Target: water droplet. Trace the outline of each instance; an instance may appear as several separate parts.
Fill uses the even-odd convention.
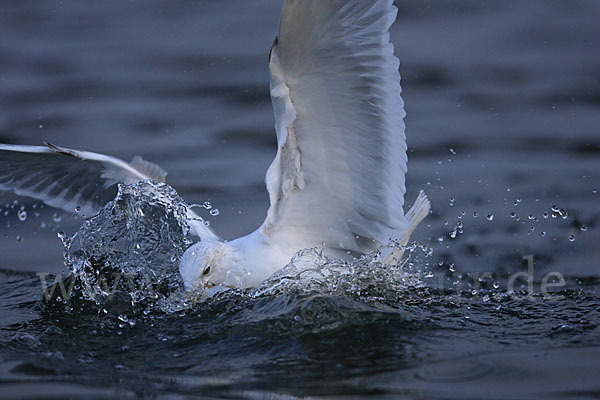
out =
[[[62,218],[62,216],[60,214],[56,213],[54,213],[52,218],[55,223],[61,222]]]
[[[43,229],[45,229],[47,225],[43,220],[40,224],[40,227]]]
[[[17,215],[18,215],[19,220],[23,222],[24,221],[27,219],[27,211],[23,209],[19,211],[18,211]]]
[[[65,232],[61,231],[57,233],[57,237],[62,240],[63,240],[67,237],[66,236]]]
[[[17,242],[21,242],[23,241],[23,237],[19,235],[16,236],[16,240]]]
[[[493,286],[496,290],[497,289],[500,287],[500,283],[497,281],[496,280],[493,284]]]
[[[570,235],[569,237],[569,241],[572,242],[576,241],[575,240],[575,236],[574,235]]]
[[[478,214],[477,211],[474,211],[473,213],[473,217],[476,218],[478,218]]]
[[[203,204],[203,207],[208,210],[212,209],[212,205],[209,201],[205,201]]]
[[[448,269],[450,270],[448,271],[454,272],[456,271],[455,266],[454,264],[449,264]]]
[[[542,237],[544,237],[548,234],[544,231],[542,231],[541,234]]]
[[[210,215],[213,216],[218,216],[220,213],[219,209],[215,208],[211,210],[210,211]]]
[[[594,194],[598,193],[597,192],[597,189],[593,189],[592,192]]]
[[[582,225],[580,228],[580,230],[584,232],[588,230],[588,226],[586,225]]]
[[[451,154],[456,155],[457,153],[454,148],[451,147],[449,150]]]
[[[492,221],[493,221],[494,217],[494,215],[493,214],[489,214],[486,216],[487,220]]]
[[[510,215],[511,218],[515,218],[516,217],[516,213],[515,212],[511,212]]]
[[[78,213],[81,211],[81,207],[80,206],[76,206],[75,208],[75,212]]]
[[[452,206],[454,205],[454,202],[455,200],[452,196],[449,200],[449,205]]]
[[[536,217],[532,214],[531,213],[528,217],[529,220],[534,220],[535,218]]]

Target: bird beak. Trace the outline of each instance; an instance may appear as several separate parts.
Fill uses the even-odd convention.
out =
[[[222,284],[219,285],[208,282],[204,284],[204,290],[215,288],[215,287],[225,289],[236,289],[236,287],[234,286]]]

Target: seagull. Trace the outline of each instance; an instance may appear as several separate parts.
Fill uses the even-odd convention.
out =
[[[285,0],[278,34],[273,43],[269,57],[270,86],[278,148],[275,158],[265,174],[270,203],[266,218],[260,227],[251,234],[229,241],[223,240],[189,208],[187,218],[192,232],[199,240],[181,256],[179,271],[186,290],[193,291],[216,287],[250,288],[258,286],[271,275],[287,265],[295,254],[304,249],[319,248],[329,257],[349,260],[380,248],[393,240],[401,245],[391,255],[397,260],[417,225],[430,213],[430,203],[422,190],[410,210],[404,214],[405,178],[407,167],[407,151],[404,120],[405,114],[400,85],[399,60],[395,57],[389,31],[398,14],[392,0]],[[144,180],[164,182],[167,174],[162,168],[137,156],[130,163],[106,155],[69,149],[46,143],[44,147],[0,144],[0,189],[41,200],[51,206],[93,216],[114,197],[117,184],[132,184]]]

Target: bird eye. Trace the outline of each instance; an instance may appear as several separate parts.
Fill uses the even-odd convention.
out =
[[[211,270],[211,266],[209,266],[205,268],[203,272],[203,275],[207,275],[209,274]]]

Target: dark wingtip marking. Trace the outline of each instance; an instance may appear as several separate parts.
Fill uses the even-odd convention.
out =
[[[276,36],[271,47],[269,55],[269,62],[271,61],[272,55],[275,48],[278,44],[278,36]]]
[[[48,142],[44,142],[45,145],[49,148],[57,153],[61,154],[75,158],[81,158],[76,152],[68,149],[62,148],[53,144]]]

